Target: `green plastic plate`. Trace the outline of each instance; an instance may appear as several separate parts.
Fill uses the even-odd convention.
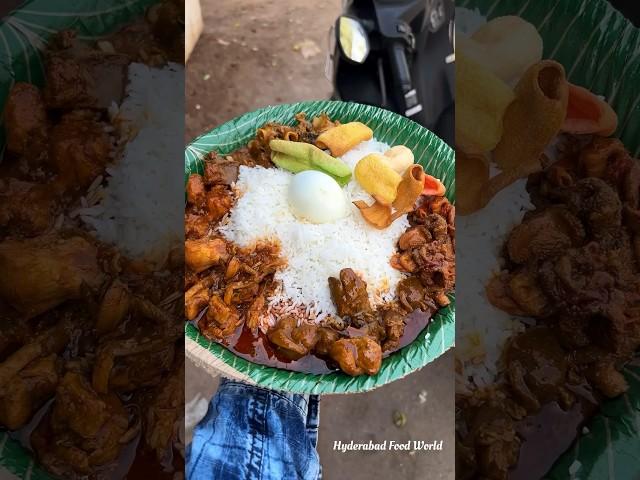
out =
[[[557,59],[565,67],[569,80],[573,83],[584,86],[605,97],[619,115],[619,128],[615,135],[622,139],[626,147],[637,157],[640,152],[640,41],[640,30],[636,28],[622,15],[603,0],[461,0],[456,6],[479,11],[482,15],[492,18],[505,15],[518,15],[536,26],[544,41],[544,57]],[[548,478],[559,480],[573,478],[584,480],[624,480],[640,478],[640,364],[635,363],[624,370],[631,389],[625,395],[604,404],[600,415],[593,419],[588,427],[589,433],[579,437],[570,450],[564,454],[549,473]],[[573,476],[568,472],[571,465],[579,467]]]
[[[419,125],[394,113],[374,107],[351,103],[326,101],[315,101],[267,107],[241,116],[195,139],[185,150],[185,181],[190,173],[202,171],[202,155],[214,150],[222,154],[227,154],[249,142],[255,135],[257,128],[270,121],[288,124],[294,124],[294,115],[299,112],[306,112],[309,119],[325,111],[332,118],[342,122],[361,121],[373,129],[375,138],[391,145],[403,144],[412,149],[418,162],[431,174],[441,179],[446,186],[449,200],[453,201],[455,197],[455,162],[453,150],[435,135]],[[255,364],[236,356],[222,346],[203,337],[193,325],[187,324],[185,328],[187,343],[194,342],[201,346],[212,361],[221,361],[234,370],[246,376],[259,385],[275,389],[298,393],[328,394],[333,393],[353,393],[367,391],[403,377],[431,362],[454,344],[455,330],[455,299],[452,295],[452,304],[436,313],[432,322],[412,343],[384,360],[378,375],[353,377],[338,372],[322,375],[301,373]]]

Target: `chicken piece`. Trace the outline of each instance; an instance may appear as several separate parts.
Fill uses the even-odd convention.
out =
[[[106,110],[114,103],[119,105],[124,97],[129,60],[127,56],[115,54],[109,54],[95,50],[83,48],[70,48],[53,53],[49,56],[46,67],[46,85],[44,91],[44,97],[47,107],[53,109],[80,109],[84,108]]]
[[[66,478],[88,474],[96,467],[107,464],[117,458],[126,443],[121,441],[129,428],[128,415],[117,396],[112,394],[106,395],[98,395],[83,376],[75,372],[67,372],[57,388],[56,399],[51,410],[42,420],[31,436],[31,443],[39,459],[47,469],[56,475]]]
[[[238,177],[239,167],[238,163],[234,161],[223,160],[216,154],[210,154],[204,165],[204,178],[206,185],[210,186],[219,185],[229,186],[235,183]]]
[[[6,240],[0,244],[0,297],[28,318],[41,314],[67,300],[81,297],[84,286],[96,289],[102,284],[104,277],[97,264],[97,248],[81,237],[62,239],[49,235],[31,239],[19,240]]]
[[[175,346],[173,342],[166,341],[145,351],[119,356],[115,362],[112,370],[109,375],[108,386],[104,391],[113,391],[121,393],[131,392],[141,388],[155,386],[161,383],[164,375],[171,369],[175,359]],[[140,341],[144,341],[143,337]]]
[[[185,264],[192,272],[199,273],[213,266],[221,264],[227,261],[228,257],[226,242],[220,238],[207,238],[196,240],[186,240],[184,253],[185,257]]]
[[[108,336],[100,343],[97,349],[92,374],[92,386],[95,391],[101,394],[105,394],[111,390],[126,392],[142,387],[157,385],[163,375],[169,371],[175,356],[176,342],[184,333],[184,326],[177,317],[172,317],[172,323],[160,323],[158,330],[150,335],[143,332],[136,333],[126,332],[118,337]]]
[[[43,99],[39,90],[36,86],[18,81],[12,88],[7,99],[4,112],[4,120],[6,127],[6,145],[8,151],[19,156],[25,156],[29,161],[30,167],[37,167],[46,155],[46,147],[48,132],[48,121]]]
[[[225,186],[215,186],[206,194],[205,209],[207,213],[207,217],[210,222],[215,222],[221,219],[233,206],[233,197],[230,191]]]
[[[112,140],[107,132],[106,124],[97,120],[91,112],[76,111],[64,115],[58,124],[52,128],[51,133],[49,156],[50,162],[57,170],[59,174],[59,181],[68,189],[85,190],[100,175],[104,172],[107,163],[112,160],[111,156],[113,151]]]
[[[507,250],[510,258],[514,263],[522,264],[532,259],[545,259],[556,255],[573,246],[577,246],[583,242],[586,234],[581,222],[568,210],[562,207],[551,207],[540,212],[526,217],[524,221],[513,229],[509,235],[507,242]]]
[[[223,299],[226,304],[239,304],[252,302],[260,292],[260,282],[251,280],[244,282],[240,281],[231,283],[226,286]]]
[[[14,352],[0,364],[0,392],[9,388],[12,380],[24,369],[31,363],[42,357],[45,357],[51,354],[61,353],[68,344],[74,324],[72,319],[64,319],[53,327],[47,329],[38,334],[34,337],[29,338],[27,343]]]
[[[206,316],[201,319],[199,323],[199,327],[204,334],[210,338],[218,340],[224,339],[230,335],[239,327],[242,322],[238,311],[234,306],[226,304],[219,295],[215,294],[209,299],[209,307],[207,311]]]
[[[401,253],[393,255],[390,262],[391,266],[395,269],[405,273],[414,273],[418,268],[416,262],[414,261],[412,251],[406,251]]]
[[[129,312],[130,304],[130,295],[128,290],[124,284],[118,280],[114,280],[107,290],[102,299],[97,315],[95,327],[98,335],[102,335],[111,331],[115,330],[118,326],[125,318]]]
[[[329,357],[331,348],[336,341],[342,337],[339,332],[331,328],[325,327],[319,327],[318,330],[318,339],[316,344],[314,348],[314,353],[320,356],[325,357]]]
[[[52,354],[33,361],[10,380],[11,388],[3,389],[4,393],[0,395],[0,424],[10,430],[17,430],[26,424],[36,412],[55,392],[63,366],[56,354]]]
[[[397,286],[397,297],[401,307],[406,313],[411,313],[416,310],[419,310],[425,312],[431,312],[437,310],[435,303],[428,297],[426,289],[419,278],[415,277],[406,277],[399,282]]]
[[[342,370],[349,375],[354,376],[365,374],[370,375],[374,375],[380,370],[382,359],[382,350],[379,344],[371,337],[366,336],[362,337],[339,339],[331,346],[330,353],[330,357],[337,362]]]
[[[510,275],[508,286],[509,295],[517,305],[521,308],[525,315],[539,317],[552,312],[552,307],[549,306],[547,297],[541,289],[535,277],[528,270],[523,270]]]
[[[263,294],[260,294],[252,301],[247,311],[245,324],[251,331],[256,331],[260,325],[259,320],[264,311],[266,300]]]
[[[511,279],[511,275],[505,271],[491,278],[485,288],[485,291],[487,298],[492,305],[501,310],[512,315],[525,316],[526,314],[523,308],[511,297],[509,289],[509,280]]]
[[[623,374],[615,368],[614,362],[608,359],[596,361],[588,376],[590,383],[594,386],[607,398],[615,398],[628,390],[629,386]]]
[[[59,194],[54,185],[48,184],[38,184],[20,181],[15,179],[0,180],[0,226],[9,226],[15,232],[23,233],[30,236],[42,233],[51,227],[59,208]]]
[[[204,182],[202,176],[198,174],[191,174],[188,179],[186,188],[187,202],[192,205],[199,207],[203,204],[206,198],[206,194]]]
[[[213,285],[213,281],[210,277],[193,285],[185,294],[185,313],[186,319],[190,321],[195,319],[209,303],[210,294],[209,293],[209,288]]]
[[[558,402],[563,408],[569,408],[574,401],[574,397],[566,387],[569,366],[567,356],[552,331],[546,327],[529,328],[528,330],[512,338],[503,353],[506,367],[506,375],[511,389],[522,405],[530,414],[538,411],[542,405],[554,401]]]
[[[295,317],[287,315],[280,319],[274,328],[268,332],[268,337],[271,342],[278,347],[280,351],[287,355],[291,359],[296,360],[308,354],[314,348],[317,343],[319,338],[317,326],[307,323],[303,323],[299,326]]]
[[[410,249],[419,247],[425,244],[432,239],[429,233],[424,226],[416,226],[410,228],[402,235],[398,241],[398,246],[401,251],[409,250]]]
[[[154,452],[159,462],[163,465],[170,465],[172,458],[172,446],[178,442],[178,432],[184,418],[184,400],[185,372],[184,360],[174,368],[166,379],[156,388],[150,405],[148,405],[145,417],[145,423],[144,436],[146,445]]]
[[[382,316],[385,332],[385,337],[384,341],[381,345],[383,352],[396,350],[399,346],[400,340],[404,334],[405,324],[405,315],[397,309],[393,308],[383,311]]]
[[[340,270],[339,279],[331,276],[328,280],[332,299],[337,309],[338,315],[342,317],[347,316],[353,316],[363,312],[370,312],[371,308],[367,291],[367,285],[350,267]]]
[[[209,232],[210,228],[210,223],[208,218],[204,216],[191,213],[185,213],[185,236],[188,238],[195,238],[195,239],[204,237]]]

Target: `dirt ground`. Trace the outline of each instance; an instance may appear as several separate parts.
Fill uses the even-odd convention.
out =
[[[204,33],[194,51],[188,65],[186,92],[186,141],[238,115],[266,105],[316,99],[329,98],[332,84],[323,76],[328,31],[340,12],[340,1],[305,2],[286,0],[266,4],[258,0],[203,0]],[[449,352],[435,362],[406,378],[369,393],[356,395],[323,397],[321,404],[321,419],[318,449],[325,479],[367,480],[380,478],[415,479],[454,479],[454,410],[453,355]],[[362,452],[341,453],[332,449],[335,440],[363,442],[374,441],[443,440],[443,451],[407,453],[379,452],[372,453]],[[217,382],[188,362],[187,379],[188,420],[193,422],[206,411],[207,401],[214,392]],[[404,412],[407,424],[398,428],[393,421],[394,412]],[[305,58],[302,52],[315,54]]]

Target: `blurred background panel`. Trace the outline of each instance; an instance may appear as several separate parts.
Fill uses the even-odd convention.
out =
[[[204,28],[187,64],[185,99],[185,142],[240,115],[267,105],[331,98],[333,85],[325,76],[329,32],[342,10],[340,0],[317,2],[281,1],[268,7],[258,0],[201,0]],[[392,477],[406,479],[423,479],[427,471],[430,479],[454,479],[453,353],[449,351],[435,362],[401,380],[371,392],[362,394],[326,396],[321,399],[319,450],[324,479],[350,478],[354,480]],[[217,379],[186,360],[186,407],[187,439],[192,428],[206,412],[208,401],[217,388]],[[335,440],[365,442],[371,441],[443,440],[443,452],[341,452],[332,450]]]

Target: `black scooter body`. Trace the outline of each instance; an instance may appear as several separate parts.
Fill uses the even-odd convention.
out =
[[[333,72],[334,98],[382,107],[404,115],[409,111],[409,118],[423,125],[452,146],[454,142],[454,109],[455,87],[454,81],[455,67],[453,62],[448,63],[444,60],[453,53],[450,31],[454,8],[452,0],[445,0],[448,18],[438,30],[432,32],[429,28],[428,0],[352,0],[346,4],[343,14],[357,19],[367,30],[370,43],[370,53],[362,65],[355,63],[345,57],[337,43],[333,52]],[[411,89],[415,90],[415,102],[422,107],[421,111],[412,113],[405,94]]]

